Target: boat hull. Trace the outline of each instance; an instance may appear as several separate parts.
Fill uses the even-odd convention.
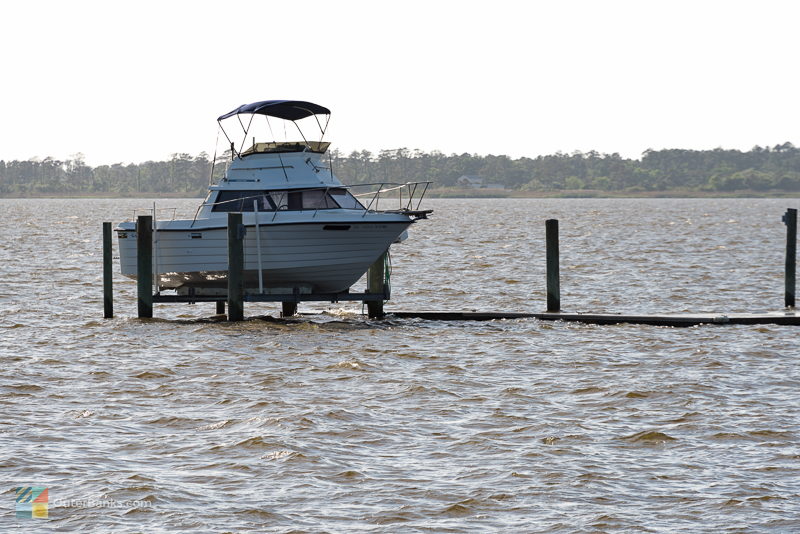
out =
[[[244,277],[246,290],[250,292],[258,288],[259,246],[261,251],[262,284],[264,288],[319,293],[331,293],[348,290],[412,223],[407,217],[394,220],[333,221],[309,223],[265,224],[259,225],[258,236],[254,225],[247,225],[244,241]],[[159,273],[159,288],[185,290],[190,288],[198,294],[211,293],[224,289],[227,283],[228,256],[226,227],[204,228],[195,226],[183,228],[173,224],[165,229],[159,228],[154,240],[154,272]],[[122,274],[136,279],[136,233],[132,226],[119,225],[118,232],[121,268]]]

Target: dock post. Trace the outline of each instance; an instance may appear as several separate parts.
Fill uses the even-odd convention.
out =
[[[783,222],[787,225],[787,237],[785,267],[785,307],[795,307],[796,283],[796,255],[797,233],[797,209],[788,208],[783,218]]]
[[[298,303],[294,301],[282,301],[282,308],[281,317],[291,317],[297,314]]]
[[[225,314],[225,301],[216,301],[216,314],[219,315]]]
[[[559,263],[559,244],[558,219],[550,219],[546,221],[546,270],[547,292],[547,312],[560,312],[560,286]]]
[[[387,259],[387,254],[385,251],[369,268],[367,276],[367,292],[385,294],[385,267]],[[383,299],[374,301],[367,301],[368,318],[383,318],[385,314],[383,309],[384,303]]]
[[[113,318],[113,276],[112,233],[111,222],[103,222],[103,286],[104,308],[104,318]]]
[[[153,318],[153,264],[152,255],[153,251],[152,228],[153,217],[148,215],[138,216],[136,227],[137,241],[137,292],[138,318]]]
[[[240,321],[244,319],[243,308],[243,296],[244,292],[243,283],[244,249],[243,245],[244,231],[244,227],[242,224],[242,214],[229,212],[228,217],[228,295],[227,299],[228,309],[228,321]]]

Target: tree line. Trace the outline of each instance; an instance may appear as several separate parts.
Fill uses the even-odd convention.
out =
[[[102,194],[107,195],[134,195],[138,193],[173,193],[194,196],[202,195],[209,182],[210,163],[208,155],[204,152],[196,156],[175,153],[168,161],[151,161],[135,164],[116,164],[91,167],[86,164],[83,154],[76,154],[63,161],[49,157],[43,159],[35,158],[27,160],[0,161],[0,195],[5,196]],[[221,175],[221,171],[215,173],[218,179]]]
[[[502,184],[506,189],[532,191],[578,191],[582,190],[640,192],[677,190],[714,192],[751,191],[800,191],[800,149],[788,142],[772,147],[755,147],[748,151],[726,149],[700,150],[673,149],[647,150],[637,159],[621,157],[618,153],[576,152],[513,159],[505,155],[445,154],[437,151],[427,152],[405,148],[382,150],[375,154],[365,150],[345,154],[337,150],[330,151],[328,156],[335,173],[343,182],[352,184],[382,182],[433,181],[433,188],[456,188],[461,175],[479,176],[486,182]],[[89,167],[81,153],[62,161],[54,158],[0,161],[0,196],[71,195],[91,194],[126,195],[170,193],[197,197],[204,194],[210,179],[216,181],[221,177],[228,154],[222,154],[211,177],[211,162],[207,152],[194,156],[177,152],[168,160]]]

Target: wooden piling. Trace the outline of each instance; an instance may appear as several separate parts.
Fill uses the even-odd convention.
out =
[[[104,309],[104,318],[113,318],[113,266],[112,243],[112,233],[111,222],[103,222],[103,287]]]
[[[228,212],[228,295],[227,299],[228,309],[228,321],[240,321],[244,319],[243,306],[243,300],[244,292],[243,283],[244,249],[243,243],[244,237],[244,227],[242,224],[242,214]]]
[[[787,237],[785,267],[785,307],[795,307],[796,283],[796,255],[797,233],[797,209],[788,208],[783,218],[783,222],[787,225]]]
[[[143,215],[138,217],[136,226],[137,242],[137,292],[138,318],[153,318],[153,266],[152,255],[153,251],[152,230],[152,225],[153,217],[149,215]]]
[[[297,314],[298,303],[293,301],[282,301],[282,308],[281,317],[291,317]]]
[[[225,314],[225,301],[216,301],[216,313],[217,315],[221,315]]]
[[[559,243],[558,220],[554,219],[546,220],[546,271],[547,293],[547,312],[558,312],[561,310],[560,301],[560,285],[559,262]]]
[[[387,257],[388,252],[384,252],[370,267],[367,276],[367,293],[385,293],[385,273]],[[376,301],[367,301],[368,318],[383,318],[385,314],[384,311],[384,300],[378,300]]]

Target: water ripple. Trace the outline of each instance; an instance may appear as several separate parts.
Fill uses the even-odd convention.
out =
[[[517,320],[470,323],[363,319],[359,305],[300,305],[310,315],[279,320],[275,305],[247,304],[245,323],[231,324],[214,315],[214,304],[156,306],[156,320],[135,319],[135,284],[115,277],[117,319],[100,320],[100,222],[153,202],[148,200],[0,200],[7,222],[0,229],[0,268],[4,281],[0,319],[0,470],[8,484],[3,495],[10,504],[16,485],[47,485],[52,503],[48,521],[15,519],[9,506],[0,516],[1,530],[150,532],[223,530],[234,532],[800,532],[800,412],[796,399],[800,376],[796,360],[797,329],[772,325],[676,329],[626,325],[600,326]],[[562,219],[562,301],[569,310],[652,312],[729,312],[780,309],[784,229],[773,221],[789,200],[434,200],[435,216],[415,226],[411,239],[393,250],[393,297],[389,309],[541,310],[544,299],[543,220]],[[55,506],[55,499],[103,499],[129,503],[118,508]],[[197,200],[175,200],[180,212],[192,214]],[[147,507],[129,506],[138,499],[152,503]]]

